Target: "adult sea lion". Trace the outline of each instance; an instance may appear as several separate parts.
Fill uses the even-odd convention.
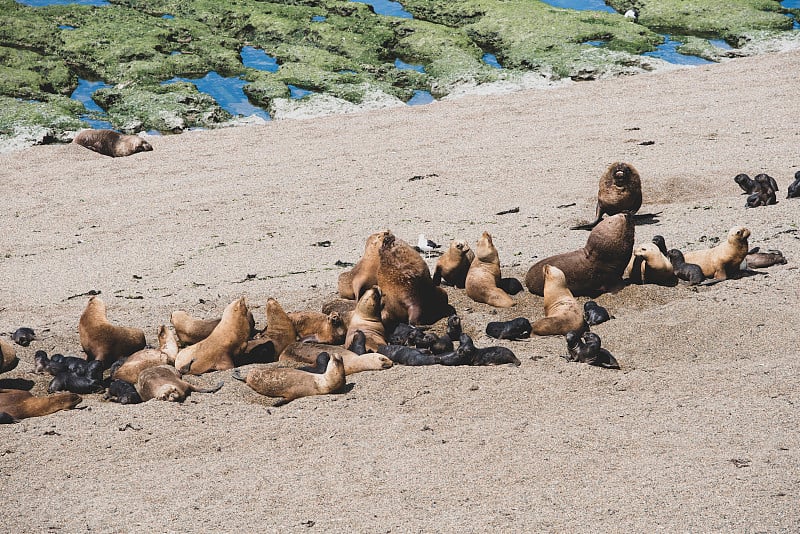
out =
[[[633,214],[638,211],[642,203],[641,179],[639,173],[632,165],[622,162],[616,162],[611,164],[600,178],[597,198],[596,217],[594,221],[590,223],[573,227],[571,229],[592,229],[601,221],[604,215],[613,215],[625,212]]]
[[[148,142],[138,135],[130,135],[122,134],[112,130],[106,129],[88,129],[80,132],[75,136],[72,142],[85,147],[95,152],[108,156],[115,157],[119,157],[131,155],[140,152],[153,150],[152,146]]]
[[[290,312],[288,315],[296,331],[297,335],[301,341],[308,341],[338,345],[344,343],[347,332],[347,328],[338,312],[332,312],[328,314],[312,311],[303,311],[301,312]]]
[[[230,369],[234,367],[234,359],[245,350],[250,334],[250,324],[248,320],[248,311],[244,296],[240,297],[227,305],[223,312],[221,320],[208,337],[197,343],[180,350],[175,357],[175,367],[185,374],[193,374],[198,375],[209,371]]]
[[[542,336],[551,335],[563,335],[572,330],[584,330],[588,328],[583,317],[583,310],[567,287],[564,273],[559,269],[551,265],[544,265],[544,303],[545,317],[536,321],[532,325],[532,333]]]
[[[189,345],[194,344],[208,337],[213,330],[220,322],[221,318],[205,319],[201,319],[193,317],[187,312],[183,310],[176,310],[171,314],[170,319],[178,339],[184,345]],[[255,321],[252,312],[248,311],[248,320],[250,324],[251,333],[255,332]]]
[[[236,370],[232,376],[236,379],[244,381],[251,389],[265,396],[282,398],[281,405],[301,397],[333,393],[342,389],[346,382],[344,365],[342,358],[339,354],[331,354],[329,359],[327,367],[324,373],[320,374],[287,367],[272,367],[251,369],[244,379]]]
[[[516,302],[504,291],[498,286],[501,279],[501,272],[498,251],[493,244],[492,235],[484,231],[476,246],[475,257],[467,273],[465,285],[467,295],[474,301],[504,308],[514,306]]]
[[[634,243],[634,232],[633,215],[622,213],[605,218],[593,228],[584,247],[575,251],[560,254],[543,259],[532,266],[526,275],[525,284],[532,293],[543,296],[544,288],[544,276],[543,265],[548,264],[558,268],[565,274],[567,286],[575,296],[594,296],[605,291],[612,291],[622,287],[622,275],[631,257]]]
[[[145,334],[141,329],[114,325],[107,319],[106,305],[99,297],[93,296],[88,300],[87,305],[80,318],[78,327],[80,343],[89,360],[99,360],[107,367],[120,358],[124,358],[145,347],[146,343]]]
[[[179,351],[176,337],[168,327],[161,325],[158,332],[159,348],[155,349],[151,348],[146,348],[136,352],[130,356],[119,366],[111,373],[111,378],[117,380],[122,380],[131,384],[136,384],[139,375],[145,368],[161,365],[174,365]]]
[[[631,259],[626,270],[628,277],[631,282],[640,284],[649,283],[667,286],[673,286],[677,284],[677,278],[674,272],[673,267],[668,257],[662,254],[657,244],[653,243],[645,243],[634,247]]]
[[[388,230],[383,230],[372,234],[367,238],[363,255],[351,270],[341,273],[338,280],[338,291],[341,298],[358,300],[364,291],[377,283],[377,273],[379,261],[378,256],[378,252],[382,244],[384,237],[391,232]]]
[[[174,366],[162,365],[145,369],[140,373],[135,387],[143,402],[153,399],[166,401],[179,402],[183,401],[190,392],[211,393],[218,391],[225,383],[221,381],[217,386],[210,388],[199,388],[183,380],[180,373]]]
[[[82,399],[79,395],[72,393],[60,393],[42,397],[36,397],[27,391],[11,389],[0,389],[0,412],[4,412],[16,420],[47,415],[62,410],[72,409],[80,403]]]
[[[0,372],[5,372],[13,369],[18,365],[19,361],[16,355],[16,349],[11,343],[0,337]]]
[[[443,282],[448,285],[463,289],[465,286],[467,274],[475,256],[475,254],[465,240],[455,240],[450,243],[449,249],[442,255],[438,259],[434,270],[433,279],[433,283],[438,286]]]
[[[748,239],[751,234],[749,229],[742,226],[736,226],[729,230],[726,240],[713,248],[684,252],[685,261],[700,266],[705,277],[720,280],[726,279],[740,271],[740,267],[749,252]]]
[[[378,286],[372,286],[363,293],[359,300],[355,310],[351,316],[345,340],[345,346],[350,346],[357,331],[361,331],[366,336],[365,343],[366,351],[376,352],[380,345],[386,344],[385,335],[385,329],[381,317],[381,313],[383,308],[382,297],[382,293]]]
[[[286,347],[279,357],[279,361],[292,360],[307,363],[313,363],[318,353],[325,352],[331,355],[336,354],[342,357],[346,376],[363,371],[385,370],[392,366],[392,361],[383,355],[376,352],[368,352],[360,355],[339,345],[332,345],[320,343],[303,343],[295,342]]]

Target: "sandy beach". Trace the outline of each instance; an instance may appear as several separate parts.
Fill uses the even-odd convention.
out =
[[[661,531],[794,532],[800,523],[800,405],[797,315],[800,200],[783,198],[800,162],[799,51],[739,59],[720,64],[497,95],[472,96],[421,106],[150,138],[154,151],[112,160],[75,145],[40,146],[0,156],[2,209],[0,331],[6,336],[22,325],[35,329],[38,339],[18,352],[20,365],[0,378],[0,387],[31,385],[34,394],[45,395],[49,377],[33,374],[34,351],[82,355],[76,327],[90,290],[101,291],[111,322],[143,328],[150,344],[176,308],[201,317],[218,317],[226,305],[243,294],[262,329],[266,298],[275,297],[287,311],[316,310],[336,295],[337,261],[357,262],[368,234],[385,227],[412,243],[420,232],[442,244],[458,237],[474,243],[485,229],[493,235],[505,276],[521,278],[537,259],[583,246],[588,233],[568,228],[593,216],[598,177],[612,161],[628,161],[642,173],[645,213],[659,213],[656,223],[636,226],[637,243],[663,234],[669,247],[691,250],[710,246],[736,224],[751,229],[750,245],[783,250],[789,263],[707,287],[632,286],[597,298],[616,318],[593,329],[622,364],[619,372],[568,362],[562,336],[515,342],[493,340],[483,333],[487,321],[543,317],[542,299],[527,292],[515,296],[516,307],[500,310],[470,301],[461,290],[448,288],[449,297],[478,346],[509,346],[523,363],[520,367],[401,367],[349,376],[347,393],[300,399],[277,408],[223,371],[194,378],[194,384],[226,383],[217,394],[194,394],[181,404],[154,401],[125,406],[103,401],[102,395],[85,395],[80,408],[1,427],[0,474],[5,501],[0,517],[7,532],[535,532]],[[767,172],[779,182],[778,204],[749,210],[732,177]]]

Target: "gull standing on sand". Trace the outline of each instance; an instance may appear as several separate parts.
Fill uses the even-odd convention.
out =
[[[436,243],[433,241],[426,238],[423,234],[419,234],[418,242],[416,247],[418,251],[424,253],[428,257],[429,253],[436,249],[441,248],[441,245]]]

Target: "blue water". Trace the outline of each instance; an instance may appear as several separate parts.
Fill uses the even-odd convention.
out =
[[[588,10],[603,11],[611,13],[616,13],[616,11],[601,0],[541,0],[545,3],[555,7],[578,10]]]
[[[76,28],[76,27],[69,25],[59,25],[58,28],[64,30],[75,30]]]
[[[399,70],[412,70],[416,71],[420,73],[425,73],[424,65],[411,64],[404,62],[398,58],[394,63],[395,67]]]
[[[297,100],[301,99],[314,93],[314,91],[308,90],[289,84],[287,85],[290,91],[290,98]]]
[[[311,19],[312,22],[324,22],[326,19],[326,17],[317,15],[318,16],[313,16]]]
[[[255,115],[265,120],[272,119],[267,112],[260,108],[252,105],[247,98],[242,89],[247,82],[238,77],[223,77],[211,70],[204,78],[191,79],[176,77],[161,83],[163,85],[178,82],[186,82],[194,84],[198,91],[208,94],[216,101],[219,106],[234,115],[248,116]]]
[[[664,35],[666,41],[658,46],[656,51],[643,53],[643,55],[651,57],[657,57],[670,63],[682,65],[700,65],[713,63],[713,62],[697,56],[681,54],[676,50],[682,43],[678,41],[671,40],[669,35]]]
[[[606,44],[607,42],[608,41],[600,40],[593,40],[591,41],[586,41],[582,44],[585,44],[590,45],[596,47],[600,47]]]
[[[363,3],[371,6],[376,14],[388,16],[392,16],[406,18],[413,18],[413,15],[404,9],[402,5],[398,2],[394,2],[389,0],[351,0],[358,3]]]
[[[105,111],[91,98],[95,91],[105,88],[111,88],[112,86],[100,81],[88,81],[84,79],[78,79],[78,86],[69,97],[82,103],[88,112],[105,113]]]
[[[709,43],[718,48],[726,50],[731,50],[733,47],[726,42],[725,40],[721,39],[709,39]]]
[[[263,50],[250,46],[246,46],[241,49],[240,55],[243,65],[246,67],[269,72],[276,72],[279,68],[276,58],[270,56]]]
[[[19,3],[31,7],[42,7],[54,5],[68,5],[72,4],[96,6],[109,6],[110,2],[106,0],[15,0]]]
[[[406,103],[411,106],[428,104],[436,100],[434,98],[430,92],[421,90],[415,90],[411,99],[409,99]]]
[[[482,57],[482,61],[486,64],[490,66],[498,69],[502,69],[502,67],[498,61],[495,55],[490,53],[485,53]]]
[[[174,15],[168,14],[163,14],[161,18],[163,19],[170,20],[175,18]]]

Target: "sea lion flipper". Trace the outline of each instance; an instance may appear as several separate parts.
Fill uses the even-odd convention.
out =
[[[600,221],[600,219],[595,220],[595,221],[588,223],[573,226],[568,229],[572,230],[592,230]]]
[[[190,361],[180,368],[178,370],[181,375],[188,374],[190,373],[191,369],[192,366],[195,361],[195,359],[191,359]]]
[[[244,377],[240,374],[240,370],[238,369],[234,369],[231,375],[231,377],[237,380],[244,382],[246,381],[246,377]]]
[[[224,381],[220,381],[217,385],[209,388],[199,388],[195,386],[190,384],[191,391],[199,393],[214,393],[220,390],[224,386]]]

